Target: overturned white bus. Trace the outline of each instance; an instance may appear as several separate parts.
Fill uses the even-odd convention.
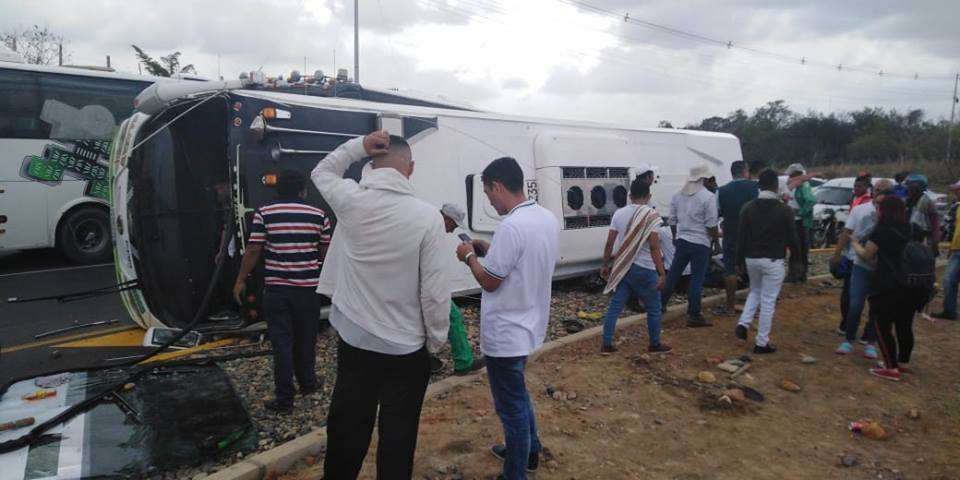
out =
[[[324,155],[348,139],[382,128],[409,140],[417,168],[411,180],[419,197],[439,207],[451,201],[466,206],[468,235],[489,239],[500,218],[483,195],[479,173],[494,158],[511,155],[524,167],[527,195],[555,213],[563,225],[556,278],[589,274],[599,267],[607,226],[615,209],[626,204],[629,183],[643,163],[655,167],[654,203],[665,212],[671,196],[680,189],[692,165],[703,162],[712,167],[721,183],[729,179],[729,164],[743,158],[737,137],[725,134],[667,129],[646,129],[513,117],[387,94],[376,101],[309,96],[244,89],[237,83],[223,82],[215,92],[194,87],[152,87],[140,94],[138,111],[119,130],[111,160],[114,199],[112,213],[119,283],[138,287],[121,293],[131,317],[142,326],[184,326],[197,314],[233,319],[240,325],[260,319],[258,298],[251,294],[234,316],[217,313],[232,306],[229,292],[242,254],[252,210],[275,199],[271,180],[282,169],[296,169],[308,174]],[[448,268],[453,295],[479,291],[474,279],[453,254],[458,238],[449,236]],[[215,279],[215,258],[226,247],[226,264]],[[307,201],[327,210],[322,197],[311,187]],[[213,299],[198,313],[209,286]],[[362,172],[358,166],[346,174],[358,180]],[[231,234],[228,244],[222,241],[224,231]]]

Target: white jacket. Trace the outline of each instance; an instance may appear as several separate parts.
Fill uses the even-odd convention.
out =
[[[392,168],[366,170],[360,183],[342,177],[348,167],[366,156],[360,137],[343,144],[320,161],[311,174],[313,182],[336,216],[337,221],[330,248],[321,273],[317,292],[330,296],[334,305],[351,321],[375,336],[402,345],[426,345],[431,352],[436,352],[448,338],[451,291],[443,273],[443,256],[454,254],[442,249],[445,230],[439,209],[415,197],[412,185],[407,178]]]

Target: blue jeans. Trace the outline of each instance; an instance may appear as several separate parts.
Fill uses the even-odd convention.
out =
[[[667,302],[672,295],[675,287],[687,265],[691,264],[691,273],[687,296],[688,300],[687,314],[700,314],[702,290],[711,254],[711,250],[708,246],[692,243],[682,239],[677,239],[676,252],[668,274],[662,298],[663,302]]]
[[[854,265],[852,268],[849,282],[848,305],[847,315],[845,320],[844,327],[847,342],[853,343],[856,340],[863,311],[870,288],[870,282],[873,272],[859,265]],[[871,317],[864,329],[863,335],[866,341],[872,343],[876,341],[876,330]]]
[[[656,287],[660,275],[655,271],[632,264],[630,268],[617,287],[613,296],[610,301],[603,323],[603,345],[612,345],[614,334],[618,317],[622,312],[631,293],[636,294],[644,304],[647,314],[647,323],[650,346],[659,345],[661,329],[661,306],[660,293]]]
[[[957,317],[957,311],[958,280],[960,280],[960,251],[953,251],[949,259],[942,278],[944,300],[943,301],[943,312],[950,317]]]
[[[534,409],[526,387],[524,374],[527,357],[494,357],[486,356],[486,366],[496,413],[500,417],[504,431],[506,454],[502,475],[508,480],[527,479],[526,470],[530,456],[538,455],[542,448],[537,433]]]

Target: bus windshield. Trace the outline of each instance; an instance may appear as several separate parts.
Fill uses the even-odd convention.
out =
[[[130,241],[140,260],[136,265],[143,290],[153,293],[145,298],[153,314],[167,325],[176,326],[188,323],[196,313],[213,275],[219,242],[230,212],[230,179],[228,170],[226,102],[214,98],[166,127],[166,123],[196,104],[191,102],[168,110],[149,121],[139,132],[137,142],[154,133],[153,137],[132,153],[129,161],[128,208],[130,224]],[[228,292],[220,292],[218,299],[229,298]]]

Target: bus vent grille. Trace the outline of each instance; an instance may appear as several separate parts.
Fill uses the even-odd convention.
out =
[[[569,217],[565,218],[565,229],[578,229],[587,228],[589,225],[588,217],[584,216],[578,216],[576,217]]]
[[[563,178],[586,178],[585,173],[585,169],[582,167],[565,167],[561,170],[563,170]]]
[[[609,226],[611,221],[611,215],[595,215],[590,217],[589,218],[589,222],[591,227]]]
[[[628,178],[629,174],[628,172],[628,168],[608,168],[608,178]]]
[[[611,216],[609,215],[594,215],[592,216],[580,216],[566,217],[564,228],[568,230],[575,229],[581,229],[595,227],[610,226]]]
[[[587,168],[587,178],[593,179],[600,178],[607,178],[607,168],[600,168],[594,167],[592,168]]]

